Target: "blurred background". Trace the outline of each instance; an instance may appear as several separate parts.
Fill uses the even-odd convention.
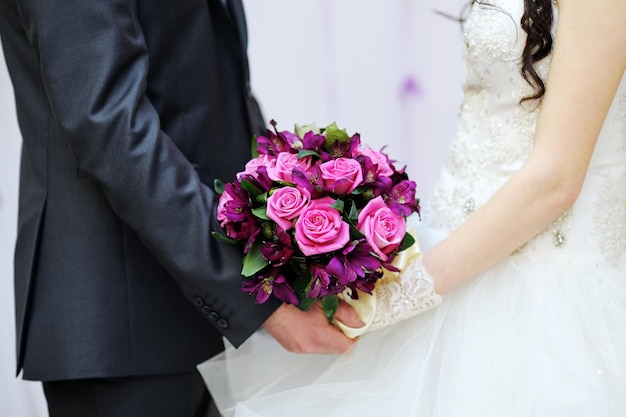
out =
[[[410,177],[418,183],[418,195],[426,203],[445,157],[456,126],[456,117],[461,98],[462,69],[461,65],[462,35],[461,24],[443,16],[441,12],[458,16],[467,0],[389,0],[382,2],[355,0],[243,0],[247,10],[252,85],[266,118],[276,120],[280,130],[292,129],[293,125],[313,123],[322,126],[335,122],[350,133],[360,132],[363,143],[377,149],[386,146],[386,151],[399,167],[406,164]],[[45,417],[47,413],[40,384],[15,378],[13,288],[13,248],[16,230],[19,152],[21,141],[16,119],[12,89],[3,58],[0,54],[0,417]]]

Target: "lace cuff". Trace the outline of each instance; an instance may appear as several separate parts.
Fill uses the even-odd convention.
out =
[[[370,331],[390,325],[427,311],[441,303],[441,296],[434,290],[434,280],[422,263],[422,256],[412,257],[405,268],[397,278],[389,277],[382,280],[375,290],[376,308],[373,320],[369,327]]]
[[[370,331],[391,325],[426,311],[440,304],[441,296],[434,291],[434,280],[422,264],[422,258],[417,245],[394,261],[394,265],[402,270],[399,274],[387,271],[384,276],[377,284],[372,295],[359,292],[359,300],[353,300],[346,294],[341,295],[344,301],[351,305],[365,324],[362,328],[351,328],[336,320],[336,324],[348,337],[353,338]]]

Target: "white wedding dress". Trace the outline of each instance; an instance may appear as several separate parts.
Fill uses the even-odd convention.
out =
[[[363,335],[352,352],[344,357],[288,354],[263,331],[256,334],[238,350],[231,349],[200,367],[224,415],[275,417],[325,416],[462,417],[626,417],[626,81],[624,77],[600,136],[580,197],[574,206],[541,233],[495,267],[444,297],[439,307],[400,323]],[[520,99],[533,91],[519,74],[519,60],[526,37],[519,24],[523,9],[523,0],[490,0],[491,6],[475,4],[465,25],[465,63],[467,70],[459,129],[440,179],[417,232],[423,247],[428,247],[454,229],[484,203],[522,165],[532,149],[537,111],[519,105]],[[538,67],[545,80],[549,65],[547,58]]]

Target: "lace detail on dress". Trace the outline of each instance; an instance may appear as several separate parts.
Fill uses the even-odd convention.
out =
[[[540,232],[519,248],[512,254],[519,254],[531,246],[534,250],[538,250],[542,251],[557,248],[563,248],[567,243],[568,235],[573,223],[572,214],[572,210],[568,210],[560,215],[557,219],[547,226],[544,230]]]
[[[616,265],[626,250],[626,201],[623,190],[619,190],[614,187],[615,182],[611,177],[610,171],[602,174],[604,176],[604,180],[598,193],[598,197],[593,215],[594,227],[594,234],[598,247],[605,258],[611,265]]]
[[[619,113],[618,118],[621,122],[622,127],[621,138],[621,145],[620,150],[622,151],[626,150],[626,93],[621,96],[619,106]]]
[[[376,288],[376,313],[369,331],[397,323],[431,309],[441,303],[441,296],[435,292],[433,279],[422,264],[422,256],[410,260],[405,269],[400,273],[398,278],[385,278]]]
[[[461,108],[459,135],[451,145],[446,171],[435,189],[431,206],[426,208],[425,217],[431,225],[450,232],[456,228],[489,199],[492,194],[503,184],[510,173],[518,169],[531,153],[533,146],[533,135],[537,110],[530,111],[516,105],[510,116],[504,117],[495,116],[490,117],[487,104],[488,90],[466,90],[466,99]],[[491,118],[488,127],[477,133],[477,121],[483,118]],[[477,142],[469,138],[480,138],[484,140]],[[516,136],[511,136],[510,132],[516,132]]]

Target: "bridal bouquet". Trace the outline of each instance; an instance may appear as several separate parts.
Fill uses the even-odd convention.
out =
[[[349,135],[334,123],[322,129],[313,126],[296,127],[294,132],[276,130],[276,123],[272,121],[273,130],[256,138],[256,155],[230,183],[215,182],[215,190],[220,194],[217,217],[225,234],[214,233],[215,237],[241,245],[244,254],[242,274],[245,278],[241,289],[256,297],[257,303],[263,303],[271,296],[306,310],[319,298],[327,318],[332,322],[340,293],[358,299],[358,290],[370,295],[385,270],[398,272],[392,263],[398,253],[412,245],[415,240],[407,231],[406,218],[413,212],[419,213],[419,203],[415,194],[416,184],[408,179],[404,169],[397,169],[386,154],[361,145],[359,134]]]

